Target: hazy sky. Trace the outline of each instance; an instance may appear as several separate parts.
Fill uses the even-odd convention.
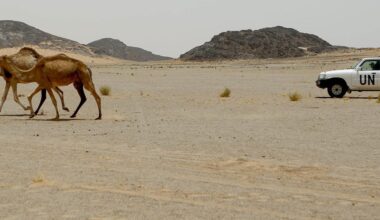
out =
[[[192,48],[210,40],[212,36],[227,30],[256,29],[280,25],[297,29],[301,31],[316,34],[333,44],[357,47],[380,47],[380,0],[363,0],[359,1],[347,0],[209,0],[66,0],[59,1],[48,0],[5,0],[1,2],[0,20],[15,20],[22,21],[52,34],[71,39],[84,44],[105,37],[110,37],[120,39],[128,45],[141,47],[158,54],[176,57]]]

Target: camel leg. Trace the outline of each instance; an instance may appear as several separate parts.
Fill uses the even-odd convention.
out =
[[[74,86],[76,89],[81,99],[79,104],[77,108],[73,114],[72,113],[71,118],[75,118],[78,112],[82,106],[86,101],[87,99],[83,89],[83,84],[81,83],[76,82],[75,81]]]
[[[98,110],[99,114],[97,118],[96,119],[96,120],[100,120],[102,118],[101,105],[101,100],[100,96],[96,93],[96,90],[94,84],[91,82],[89,82],[85,84],[84,85],[86,89],[87,90],[91,92],[91,93],[94,97],[98,107]]]
[[[24,110],[30,110],[30,105],[29,107],[25,107],[20,101],[18,97],[17,88],[17,84],[15,83],[13,83],[11,84],[12,88],[14,97],[14,101],[20,105]]]
[[[65,107],[63,95],[63,91],[61,90],[57,87],[53,88],[53,89],[59,96],[61,100],[63,110],[68,111],[70,110],[66,107]],[[44,102],[46,99],[46,91],[48,90],[44,89],[41,92],[41,100],[39,105],[37,109],[34,114],[37,115]]]
[[[30,114],[30,118],[33,118],[35,116],[32,104],[32,100],[33,96],[39,92],[44,88],[40,86],[38,86],[32,93],[28,98],[28,100],[30,105],[30,109],[31,113]]]
[[[63,91],[57,87],[54,87],[53,89],[58,95],[61,101],[62,107],[62,109],[68,112],[69,112],[69,109],[65,106],[64,99]]]
[[[10,82],[6,82],[6,84],[2,98],[0,106],[0,111],[1,113],[4,104],[6,100],[10,87]]]
[[[47,88],[48,93],[51,99],[56,111],[56,117],[52,119],[54,120],[58,120],[59,118],[59,113],[57,105],[57,102],[51,88]]]
[[[39,111],[46,99],[46,89],[42,89],[41,92],[41,99],[39,105],[37,109],[34,113],[36,115],[37,115]]]

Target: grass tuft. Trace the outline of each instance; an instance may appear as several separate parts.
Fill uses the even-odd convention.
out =
[[[102,86],[100,89],[100,93],[104,96],[109,96],[111,93],[111,88],[108,86]]]
[[[221,98],[226,98],[230,97],[231,93],[231,90],[229,88],[225,88],[225,89],[220,95]]]
[[[45,179],[43,175],[41,174],[36,177],[32,179],[33,183],[36,184],[45,182]]]
[[[289,93],[288,96],[290,100],[290,101],[295,102],[301,100],[302,96],[297,92],[292,92],[294,93]]]

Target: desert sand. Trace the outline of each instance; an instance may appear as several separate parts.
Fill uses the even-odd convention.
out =
[[[124,62],[114,63],[86,60],[93,69],[96,87],[111,86],[111,96],[102,96],[104,119],[96,122],[97,111],[94,99],[86,92],[88,99],[75,120],[69,119],[70,113],[61,111],[61,121],[49,121],[55,114],[49,97],[43,108],[43,114],[32,120],[9,96],[0,117],[0,219],[268,219],[380,219],[380,105],[377,101],[378,92],[351,93],[342,99],[329,99],[326,91],[315,87],[315,81],[320,71],[349,67],[362,57],[377,55],[380,50],[366,50],[361,52],[335,53],[295,59],[191,63],[177,61],[141,63]],[[79,98],[72,86],[63,87],[68,108],[73,111],[79,102]],[[36,84],[19,85],[19,92],[23,103]],[[293,91],[302,95],[302,99],[292,103],[287,95]],[[219,98],[219,94],[227,87],[232,91],[230,98]],[[36,106],[39,100],[38,94],[34,100]]]

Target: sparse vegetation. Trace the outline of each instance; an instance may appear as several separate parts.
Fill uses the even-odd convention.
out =
[[[32,180],[34,184],[43,183],[45,180],[44,176],[41,174],[38,175],[38,176],[32,179]]]
[[[289,93],[288,96],[290,100],[290,101],[294,102],[298,101],[303,97],[297,92],[291,92],[293,93]]]
[[[100,93],[104,96],[109,96],[111,93],[111,88],[108,86],[102,86],[100,89]]]
[[[231,93],[231,90],[229,88],[225,88],[225,89],[220,95],[221,98],[226,98],[230,97]]]

